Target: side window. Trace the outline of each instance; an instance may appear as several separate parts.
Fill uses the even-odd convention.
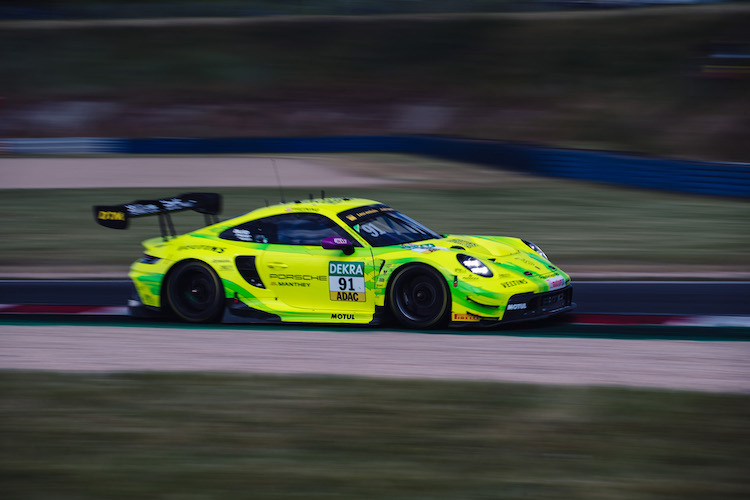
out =
[[[274,232],[275,226],[266,223],[267,219],[257,219],[259,220],[249,221],[224,231],[218,236],[222,239],[236,241],[260,243],[270,243],[276,236]]]
[[[320,246],[323,239],[333,236],[340,236],[351,240],[350,236],[341,228],[328,218],[318,214],[295,213],[291,214],[282,214],[244,223],[221,233],[220,238],[238,241],[293,245]],[[356,241],[354,246],[360,246]]]
[[[277,229],[277,243],[293,245],[299,245],[320,246],[323,239],[333,236],[339,236],[351,239],[349,235],[327,217],[317,214],[297,213],[299,214],[287,214],[274,217]]]

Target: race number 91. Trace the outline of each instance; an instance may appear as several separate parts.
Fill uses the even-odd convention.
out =
[[[329,263],[329,287],[330,299],[334,301],[364,302],[366,297],[365,291],[364,270],[364,263],[360,262],[339,262],[333,261]]]

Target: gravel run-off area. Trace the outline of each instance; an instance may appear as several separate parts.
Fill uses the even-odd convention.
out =
[[[0,369],[90,372],[147,371],[244,372],[249,373],[335,375],[375,377],[498,381],[543,384],[648,387],[653,388],[718,392],[750,393],[750,344],[743,342],[684,341],[514,337],[501,335],[433,334],[391,331],[354,330],[308,331],[285,327],[222,329],[127,327],[1,325],[0,330]]]

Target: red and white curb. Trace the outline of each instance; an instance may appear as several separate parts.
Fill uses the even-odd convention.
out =
[[[750,327],[750,316],[708,316],[662,315],[628,314],[572,314],[568,321],[573,324],[592,325],[645,326],[651,325],[658,326],[686,326],[709,327]]]
[[[750,327],[750,316],[695,316],[673,315],[629,314],[583,314],[569,314],[566,321],[571,324],[586,325],[641,326],[685,326],[708,327]],[[25,304],[0,304],[0,314],[54,315],[88,315],[111,316],[124,316],[128,314],[128,307],[110,306],[45,305]]]
[[[127,307],[107,306],[88,306],[66,305],[50,305],[28,304],[0,304],[0,314],[54,314],[77,315],[112,315],[116,316],[123,315],[127,315]]]

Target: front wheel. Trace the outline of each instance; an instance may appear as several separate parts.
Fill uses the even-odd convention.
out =
[[[391,311],[400,324],[409,328],[433,328],[446,324],[450,306],[450,291],[444,278],[438,271],[431,267],[424,265],[412,265],[397,270],[392,280],[388,295]]]
[[[219,320],[224,308],[224,288],[216,273],[208,264],[198,261],[187,261],[177,265],[170,274],[166,286],[166,297],[167,305],[178,318],[191,323],[207,323]]]

